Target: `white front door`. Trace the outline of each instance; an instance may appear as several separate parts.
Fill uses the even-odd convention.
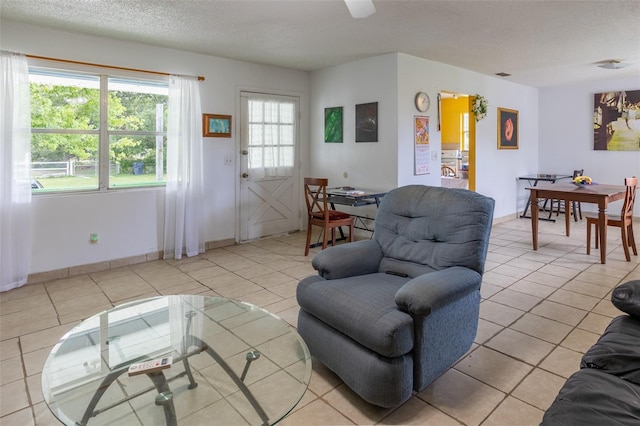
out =
[[[241,92],[241,155],[240,170],[241,174],[240,195],[240,242],[267,236],[298,230],[300,204],[299,199],[297,162],[298,142],[298,117],[299,99],[295,97],[268,95],[256,93]]]

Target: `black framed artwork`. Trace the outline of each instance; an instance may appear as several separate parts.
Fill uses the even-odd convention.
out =
[[[355,142],[378,142],[378,102],[372,102],[374,103],[358,104],[356,105],[355,118]]]
[[[498,149],[518,149],[518,129],[519,125],[518,120],[518,111],[504,108],[498,108],[497,130],[498,132]]]

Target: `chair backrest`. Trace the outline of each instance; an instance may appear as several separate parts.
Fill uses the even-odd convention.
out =
[[[446,177],[451,176],[455,176],[455,172],[454,169],[449,166],[447,166],[443,165],[442,167],[441,165],[441,176],[445,176]]]
[[[636,191],[638,183],[638,177],[632,177],[630,178],[625,178],[626,192],[621,212],[621,220],[626,218],[631,220],[633,216],[634,204],[636,195]]]
[[[308,216],[328,221],[329,217],[326,213],[328,209],[326,191],[328,184],[328,178],[311,178],[305,177],[304,180],[305,202],[306,202]]]
[[[380,271],[391,270],[413,276],[433,270],[438,270],[454,266],[465,266],[483,274],[487,252],[495,202],[493,199],[477,193],[463,189],[409,185],[392,190],[383,197],[375,219],[374,238],[382,248],[383,259],[380,265]]]

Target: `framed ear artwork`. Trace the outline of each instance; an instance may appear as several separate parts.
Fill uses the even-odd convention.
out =
[[[203,137],[218,137],[231,138],[231,131],[232,119],[231,115],[209,114],[203,114]]]
[[[504,108],[497,108],[497,149],[518,149],[519,143],[518,139],[519,133],[518,111]]]

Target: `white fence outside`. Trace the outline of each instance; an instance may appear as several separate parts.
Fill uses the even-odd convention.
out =
[[[78,161],[71,160],[64,162],[31,162],[31,174],[33,178],[40,177],[71,176],[97,176],[99,172],[98,167],[98,162],[94,160]],[[110,163],[110,174],[120,174],[120,163]]]

